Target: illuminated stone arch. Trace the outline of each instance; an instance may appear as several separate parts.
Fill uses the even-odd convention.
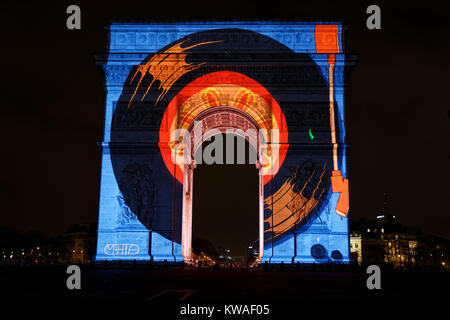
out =
[[[209,112],[241,112],[250,122],[252,117],[260,127],[273,128],[273,117],[277,118],[277,126],[287,137],[279,146],[280,151],[287,151],[286,160],[281,159],[270,175],[264,175],[263,187],[264,225],[264,237],[260,241],[260,262],[317,262],[310,249],[319,242],[328,252],[338,251],[342,253],[341,262],[349,262],[348,233],[348,184],[346,162],[344,95],[344,68],[353,62],[342,53],[342,26],[338,23],[213,22],[209,23],[141,24],[111,24],[108,55],[98,61],[105,73],[106,91],[105,131],[102,145],[102,165],[97,252],[97,259],[121,259],[181,261],[190,257],[189,246],[182,247],[182,217],[184,213],[182,195],[189,184],[184,182],[186,169],[169,162],[176,142],[170,136],[172,127],[189,129],[192,120]],[[258,92],[256,100],[250,103],[244,99],[239,108],[235,106],[236,99],[230,94],[215,96],[215,90],[234,85],[236,90],[258,90],[258,84],[269,90]],[[211,76],[218,73],[216,81],[204,81],[202,88],[191,87],[192,92],[184,94],[185,86],[204,76]],[[265,101],[270,108],[270,118],[260,117],[250,109]],[[207,89],[207,101],[202,101],[202,95],[196,95],[197,89]],[[232,81],[236,72],[248,76],[238,81]],[[323,186],[322,177],[330,177],[330,186]],[[280,119],[284,113],[287,120],[286,126]],[[277,147],[267,137],[268,146]],[[179,108],[184,106],[188,109],[186,114]],[[197,109],[196,114],[188,114]]]
[[[192,254],[192,208],[193,172],[195,167],[194,154],[201,144],[212,136],[221,133],[230,133],[229,130],[246,139],[252,144],[257,153],[257,160],[256,165],[259,172],[259,216],[259,239],[264,239],[264,186],[277,172],[285,157],[288,146],[286,122],[279,106],[270,94],[255,81],[241,74],[234,72],[224,71],[211,73],[197,79],[188,85],[172,99],[163,117],[159,144],[162,155],[167,168],[183,185],[181,253],[185,260],[191,260]],[[190,154],[186,159],[186,149],[183,137],[176,136],[176,140],[172,135],[175,131],[185,129],[191,140],[189,144]],[[264,241],[259,241],[258,260],[264,256]],[[195,135],[193,129],[196,122],[201,124],[202,131],[200,135]]]
[[[265,142],[260,140],[259,130],[260,128],[255,120],[247,113],[241,110],[235,108],[222,106],[207,109],[198,114],[189,127],[188,132],[190,133],[191,145],[189,154],[184,156],[190,157],[188,163],[184,163],[183,182],[183,205],[182,228],[182,255],[187,260],[191,260],[192,256],[192,225],[193,187],[194,189],[193,178],[194,170],[196,166],[194,155],[201,146],[204,141],[217,134],[235,134],[249,141],[257,153],[256,166],[259,171],[259,186],[258,190],[259,200],[259,237],[261,240],[264,236],[264,215],[263,192],[264,179],[261,170],[262,166],[259,157],[264,153],[259,150],[267,145]],[[202,132],[198,137],[194,133],[194,123],[201,123]],[[259,259],[262,258],[264,250],[264,243],[260,240],[259,251]],[[246,134],[250,130],[256,134]]]
[[[264,184],[268,182],[277,172],[285,157],[288,146],[288,132],[285,117],[278,104],[269,92],[254,80],[240,73],[227,71],[219,71],[210,73],[198,78],[184,87],[170,102],[163,116],[159,136],[159,143],[164,161],[168,170],[182,183],[183,178],[180,172],[174,173],[172,163],[174,148],[177,142],[172,139],[171,134],[178,129],[187,129],[192,125],[194,118],[204,111],[221,106],[227,106],[242,112],[253,120],[262,134],[265,141],[277,151],[273,160],[268,159],[277,166],[263,168]]]

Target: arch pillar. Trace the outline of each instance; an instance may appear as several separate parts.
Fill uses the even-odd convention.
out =
[[[262,173],[262,167],[261,163],[257,160],[256,166],[258,170],[259,184],[258,197],[259,197],[258,201],[259,205],[259,240],[258,259],[258,263],[260,263],[262,258],[264,255],[264,176]],[[258,150],[258,154],[260,154],[260,150]]]
[[[193,197],[193,172],[196,165],[193,161],[193,163],[184,165],[183,184],[183,201],[182,224],[182,254],[184,257],[185,261],[190,261],[192,258],[192,219]]]

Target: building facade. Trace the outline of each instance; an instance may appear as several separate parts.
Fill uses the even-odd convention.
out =
[[[362,265],[362,256],[363,258],[362,251],[362,241],[361,234],[357,232],[351,232],[350,235],[350,255],[353,262],[360,266]]]
[[[450,243],[448,240],[434,236],[429,236],[423,235],[420,229],[412,226],[402,225],[396,217],[386,213],[382,215],[377,216],[376,220],[361,219],[360,221],[353,221],[351,226],[350,241],[350,247],[352,259],[360,265],[367,265],[371,264],[384,265],[395,269],[404,270],[416,269],[438,271],[448,270],[448,262]]]
[[[96,259],[122,260],[191,261],[192,255],[193,178],[197,161],[194,154],[204,140],[221,133],[240,135],[251,143],[258,154],[255,164],[259,171],[258,261],[271,263],[294,262],[318,263],[331,261],[347,263],[350,255],[347,213],[349,208],[344,101],[345,80],[344,71],[354,62],[343,53],[342,24],[336,23],[215,22],[211,23],[178,23],[112,24],[109,28],[109,46],[107,55],[97,61],[105,74],[106,104],[103,144],[97,254]]]

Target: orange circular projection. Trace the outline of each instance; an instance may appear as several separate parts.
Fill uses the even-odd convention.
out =
[[[212,108],[225,106],[239,109],[253,118],[258,125],[265,143],[271,146],[277,146],[278,152],[271,155],[270,146],[267,153],[261,153],[265,159],[263,167],[264,184],[271,180],[283,163],[288,149],[288,132],[285,117],[279,105],[270,93],[260,84],[254,80],[238,72],[226,71],[220,71],[207,74],[196,79],[184,87],[171,101],[166,109],[161,122],[159,134],[159,146],[165,165],[171,173],[179,182],[183,183],[184,158],[182,149],[176,148],[179,141],[173,140],[173,134],[178,128],[187,130],[196,118],[202,111]],[[177,166],[172,160],[176,158]]]

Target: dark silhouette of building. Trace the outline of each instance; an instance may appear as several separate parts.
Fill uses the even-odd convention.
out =
[[[375,220],[362,219],[358,221],[352,221],[350,225],[351,230],[351,250],[357,259],[358,255],[362,255],[361,263],[365,265],[373,264],[382,265],[388,265],[396,269],[415,269],[438,270],[449,270],[448,261],[450,246],[450,241],[434,236],[425,236],[418,227],[402,225],[396,216],[391,215],[387,209],[383,214],[377,216]],[[361,248],[358,250],[352,246],[360,235]]]

